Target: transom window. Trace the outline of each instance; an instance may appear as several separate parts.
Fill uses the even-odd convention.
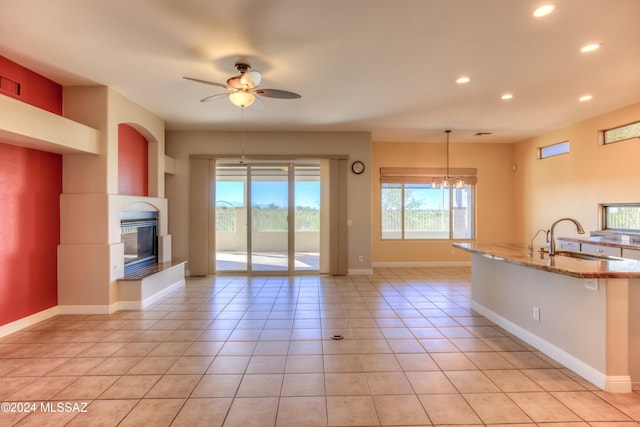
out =
[[[564,142],[557,143],[542,147],[538,148],[538,159],[544,159],[560,155],[569,153],[569,141],[562,141]]]
[[[608,144],[635,138],[640,138],[640,121],[625,125],[602,131],[601,134],[601,142],[604,144]]]

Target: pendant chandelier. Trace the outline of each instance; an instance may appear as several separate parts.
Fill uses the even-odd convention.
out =
[[[442,188],[447,188],[450,186],[452,178],[450,176],[450,167],[449,163],[450,151],[450,137],[451,129],[445,130],[446,136],[446,172],[441,182]],[[455,178],[455,187],[460,188],[465,185],[464,181],[462,177]],[[432,181],[432,186],[437,189],[437,183],[434,178]]]

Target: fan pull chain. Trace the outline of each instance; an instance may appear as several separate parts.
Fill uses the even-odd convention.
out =
[[[245,133],[244,112],[244,107],[241,107],[241,159],[240,164],[244,163],[245,157]]]

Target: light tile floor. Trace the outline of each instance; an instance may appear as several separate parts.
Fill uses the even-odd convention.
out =
[[[59,316],[0,339],[0,401],[5,403],[0,414],[0,426],[260,426],[496,425],[637,426],[640,420],[640,393],[610,394],[603,392],[469,309],[470,273],[468,268],[411,268],[402,269],[376,269],[373,276],[333,277],[212,277],[187,279],[187,286],[144,311],[123,311],[110,316]],[[331,340],[333,334],[344,335],[344,340]]]

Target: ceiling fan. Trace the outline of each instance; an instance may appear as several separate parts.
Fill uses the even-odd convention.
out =
[[[185,79],[226,89],[228,92],[209,96],[202,99],[201,102],[207,102],[222,97],[228,97],[231,103],[239,107],[247,107],[255,103],[262,106],[261,101],[255,96],[257,95],[265,97],[283,99],[293,99],[302,98],[299,94],[283,90],[275,89],[264,89],[258,88],[261,81],[261,73],[256,70],[252,70],[249,64],[244,62],[236,62],[235,67],[239,74],[228,79],[226,84],[213,82],[189,77],[182,77]]]

